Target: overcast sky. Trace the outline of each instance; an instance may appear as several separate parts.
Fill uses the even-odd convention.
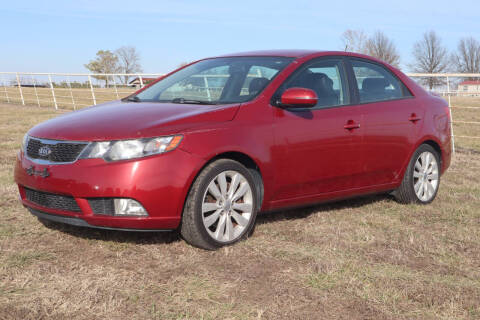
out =
[[[180,63],[205,57],[234,52],[267,49],[299,49],[342,50],[341,35],[346,29],[361,29],[370,34],[377,30],[381,30],[394,41],[401,55],[401,67],[405,67],[410,62],[413,43],[420,38],[425,31],[436,30],[449,50],[456,50],[458,39],[472,35],[480,41],[480,0],[446,1],[440,0],[364,1],[307,1],[303,0],[287,1],[249,1],[188,1],[184,0],[168,1],[102,1],[98,0],[54,1],[23,1],[5,1],[0,8],[0,22],[2,42],[0,53],[0,71],[49,72],[87,72],[83,65],[93,58],[99,49],[115,49],[124,45],[133,45],[139,50],[144,72],[163,73],[177,67]]]

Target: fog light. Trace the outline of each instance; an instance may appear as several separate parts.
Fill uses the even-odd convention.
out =
[[[114,199],[115,215],[118,216],[148,216],[147,212],[146,211],[140,203],[132,199]]]

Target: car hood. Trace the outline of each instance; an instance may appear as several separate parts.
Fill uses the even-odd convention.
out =
[[[190,128],[207,124],[234,120],[233,119],[240,105],[201,105],[185,104],[113,101],[105,104],[99,105],[68,113],[37,125],[28,132],[30,136],[47,139],[81,141],[94,141],[128,139],[133,139],[143,137],[151,137],[177,133]]]

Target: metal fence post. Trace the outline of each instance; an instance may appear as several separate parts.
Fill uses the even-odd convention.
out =
[[[204,74],[203,79],[204,79],[204,83],[207,93],[208,101],[211,101],[211,97],[210,90],[208,83],[207,77]]]
[[[446,77],[447,83],[447,88],[448,102],[450,108],[451,105],[451,101],[450,86],[449,78],[448,76]]]
[[[25,105],[25,103],[22,89],[20,81],[19,75],[20,74],[16,73],[16,77],[18,88],[19,90],[22,103],[22,105]]]
[[[36,98],[38,106],[40,107],[40,103],[37,91],[36,84],[33,74],[31,76],[33,85]]]
[[[455,152],[455,139],[453,130],[453,126],[452,109],[451,102],[450,85],[449,78],[448,76],[446,77],[447,83],[448,102],[449,115],[450,121],[451,139],[452,142],[451,151],[453,155]]]
[[[116,96],[117,101],[119,98],[119,96],[116,84],[115,76],[111,77],[113,78],[114,88]]]
[[[75,101],[72,90],[70,78],[71,77],[67,76],[67,82],[69,89],[72,102],[74,110],[76,110],[76,106]]]
[[[10,100],[8,94],[6,83],[5,79],[3,76],[3,81],[5,94],[7,101],[7,103],[10,103]]]
[[[90,86],[91,92],[93,103],[95,106],[96,104],[96,100],[95,96],[92,82],[91,77],[91,75],[88,75],[88,78]]]
[[[451,134],[452,146],[452,152],[454,155],[455,151],[455,139],[453,129],[453,125],[452,110],[451,106],[449,104],[450,125]]]
[[[51,76],[51,74],[48,74],[48,78],[50,87],[51,89],[54,105],[56,110],[58,110],[58,107],[56,99],[55,94],[54,88]]]

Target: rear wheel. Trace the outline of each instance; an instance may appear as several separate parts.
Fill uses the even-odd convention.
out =
[[[258,209],[258,188],[250,171],[240,163],[229,159],[220,159],[207,166],[196,179],[190,191],[185,204],[180,232],[183,238],[189,243],[195,246],[210,250],[234,243],[246,238],[253,229]]]
[[[423,144],[414,153],[406,171],[401,185],[394,193],[396,199],[402,203],[419,203],[426,204],[432,202],[437,194],[440,182],[440,157],[437,151],[429,145]]]

